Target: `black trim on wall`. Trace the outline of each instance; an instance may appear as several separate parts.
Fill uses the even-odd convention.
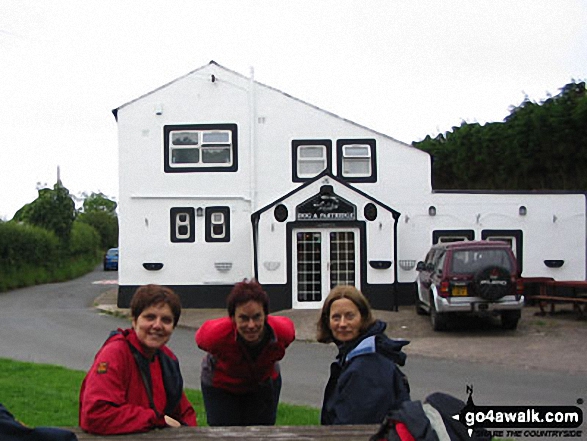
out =
[[[183,308],[207,308],[222,309],[226,308],[226,299],[234,285],[165,285],[174,291],[180,298],[181,304]],[[291,292],[286,285],[269,285],[263,285],[263,288],[269,296],[270,300],[269,304],[271,312],[288,309],[292,308]],[[117,308],[129,308],[132,297],[139,285],[123,285],[118,288]]]
[[[292,140],[291,144],[292,146],[292,182],[305,182],[313,180],[317,177],[315,176],[307,178],[298,176],[297,163],[297,154],[299,146],[310,145],[318,145],[326,147],[327,162],[325,171],[332,172],[332,141],[328,139],[318,139],[316,140],[307,139],[303,140]],[[322,174],[324,171],[318,173],[318,175]]]
[[[194,124],[172,125],[165,125],[163,132],[163,147],[164,171],[167,173],[180,173],[203,172],[236,172],[238,169],[238,129],[237,124],[229,123],[222,123],[220,124]],[[232,133],[232,148],[233,162],[231,166],[227,167],[173,167],[169,165],[169,132],[177,130],[230,130]]]
[[[338,178],[347,182],[360,183],[367,183],[365,182],[373,183],[377,182],[377,167],[376,144],[375,139],[340,139],[336,141],[337,149],[337,176]],[[343,169],[342,165],[343,161],[343,146],[352,144],[365,144],[370,146],[371,154],[371,175],[364,177],[348,177],[343,175]]]
[[[226,299],[234,285],[166,285],[174,291],[179,296],[183,308],[226,308]],[[396,303],[394,291],[397,295],[397,304],[401,306],[413,305],[417,294],[415,281],[410,283],[384,284],[375,284],[363,286],[362,291],[374,309],[390,311],[394,310]],[[270,312],[292,309],[291,284],[267,284],[262,286],[269,296]],[[129,308],[132,297],[139,285],[123,285],[118,288],[117,308]]]
[[[433,245],[438,244],[440,237],[445,237],[464,236],[468,240],[474,240],[475,234],[474,230],[433,230]]]
[[[182,308],[226,308],[226,299],[234,285],[164,285],[170,288],[180,297]],[[133,295],[139,286],[137,285],[121,285],[118,290],[118,295],[117,306],[120,308],[128,308]]]
[[[485,240],[491,237],[508,236],[515,238],[516,246],[516,257],[518,264],[518,270],[520,274],[523,272],[523,230],[508,230],[488,229],[486,230],[482,230],[481,235],[482,240]]]

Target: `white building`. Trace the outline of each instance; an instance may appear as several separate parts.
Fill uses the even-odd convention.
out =
[[[119,130],[120,208],[119,306],[127,306],[136,287],[150,282],[170,286],[181,296],[184,307],[223,307],[233,283],[255,276],[270,295],[272,309],[318,308],[333,285],[350,282],[363,290],[375,308],[384,309],[414,302],[416,260],[421,260],[432,243],[440,240],[498,238],[511,241],[524,277],[551,277],[557,280],[586,280],[586,201],[584,193],[525,193],[433,192],[431,186],[431,162],[428,154],[390,137],[323,110],[212,62],[114,110]]]

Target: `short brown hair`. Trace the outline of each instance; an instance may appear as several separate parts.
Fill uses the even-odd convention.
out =
[[[254,279],[249,281],[245,279],[241,282],[235,284],[227,298],[227,308],[229,317],[234,317],[236,308],[239,305],[244,304],[250,301],[254,301],[259,303],[262,305],[265,315],[268,315],[269,311],[269,300],[268,296],[259,283]]]
[[[154,284],[147,284],[139,287],[135,292],[130,303],[131,315],[136,321],[140,315],[146,308],[163,303],[169,305],[170,308],[174,317],[174,322],[173,327],[176,327],[181,314],[181,305],[179,297],[169,288]]]
[[[349,299],[356,305],[361,315],[361,325],[360,334],[363,334],[375,321],[372,314],[371,306],[366,298],[356,287],[349,285],[339,285],[332,289],[324,302],[319,319],[317,323],[317,341],[323,343],[329,343],[334,341],[334,339],[329,325],[330,321],[330,310],[333,302],[340,299]]]

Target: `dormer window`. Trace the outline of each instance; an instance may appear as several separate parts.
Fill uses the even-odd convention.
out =
[[[345,180],[349,182],[377,182],[376,163],[375,139],[362,139],[352,140],[337,140],[337,175]]]
[[[332,144],[330,140],[293,140],[292,144],[293,182],[300,182],[314,178],[325,170],[331,170],[332,158],[331,160]]]
[[[187,125],[165,126],[164,131],[164,142],[165,146],[164,157],[165,172],[228,171],[237,171],[237,128],[235,124],[212,124],[210,125]]]

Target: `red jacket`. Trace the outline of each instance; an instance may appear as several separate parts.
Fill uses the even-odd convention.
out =
[[[208,353],[203,361],[201,378],[203,383],[215,387],[227,390],[234,393],[245,393],[254,390],[257,386],[270,378],[274,379],[278,377],[279,372],[275,364],[285,356],[285,350],[295,338],[295,330],[293,322],[288,317],[267,316],[267,322],[272,335],[269,341],[253,361],[245,345],[237,340],[237,330],[230,316],[207,321],[196,331],[195,338],[197,346]]]
[[[185,425],[196,426],[196,415],[183,390],[183,382],[176,357],[166,346],[162,347],[153,362],[149,362],[142,354],[141,346],[133,329],[120,330],[108,339],[96,355],[94,362],[81,385],[79,409],[79,422],[82,429],[93,434],[108,435],[148,431],[149,429],[167,427],[164,418],[165,413]],[[151,376],[153,403],[158,412],[151,408],[149,397],[138,364],[139,360]],[[130,345],[137,349],[141,355],[136,360]],[[177,403],[173,409],[167,409],[170,402]]]

